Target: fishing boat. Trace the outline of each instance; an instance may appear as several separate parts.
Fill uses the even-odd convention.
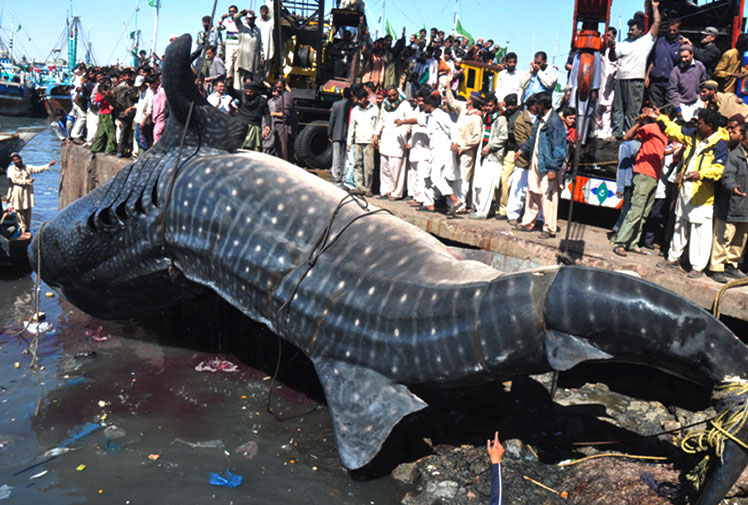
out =
[[[14,132],[0,132],[0,170],[2,170],[2,174],[0,174],[0,179],[2,178],[6,167],[11,163],[11,153],[18,152],[37,134],[44,129],[41,127],[29,127],[27,128],[20,128]],[[5,192],[0,187],[0,196],[4,196]]]
[[[49,82],[44,88],[40,98],[45,110],[49,116],[54,116],[57,110],[62,109],[67,114],[72,110],[72,97],[71,93],[72,85],[68,83]]]
[[[0,115],[19,116],[31,115],[32,97],[34,93],[34,89],[32,83],[18,82],[0,80]]]
[[[27,248],[31,240],[31,235],[22,236],[17,221],[15,214],[11,212],[6,202],[3,200],[0,204],[0,274],[9,271],[18,271],[18,269],[28,269],[29,267]],[[8,190],[8,180],[5,171],[5,167],[0,167],[0,195],[6,195]]]

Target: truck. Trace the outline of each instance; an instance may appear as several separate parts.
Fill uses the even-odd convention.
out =
[[[289,160],[310,168],[329,168],[332,160],[332,147],[328,139],[327,128],[332,103],[342,98],[343,90],[352,84],[359,72],[361,62],[360,50],[367,34],[367,26],[362,2],[354,3],[350,8],[333,8],[325,18],[325,0],[272,0],[274,26],[275,48],[274,60],[271,65],[271,80],[283,75],[292,91],[299,122],[299,130],[294,142],[295,160]]]

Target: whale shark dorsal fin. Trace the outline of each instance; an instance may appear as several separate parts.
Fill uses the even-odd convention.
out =
[[[394,426],[405,416],[425,408],[427,404],[408,390],[405,386],[393,382],[383,375],[366,367],[324,358],[315,358],[313,361],[325,393],[326,398],[333,422],[336,439],[341,460],[348,469],[358,469],[370,462],[378,452]]]
[[[191,66],[191,53],[192,39],[189,34],[184,34],[169,44],[166,50],[162,72],[162,83],[166,96],[169,109],[169,117],[164,135],[154,147],[163,150],[171,149],[181,142],[184,126],[190,117],[186,143],[228,151],[234,151],[242,146],[248,127],[238,118],[222,112],[210,105],[202,94],[196,92],[195,75]],[[191,117],[189,111],[193,99],[195,103]]]
[[[545,343],[546,355],[548,362],[553,369],[557,371],[567,371],[583,361],[592,360],[601,360],[612,359],[613,356],[599,349],[591,344],[585,339],[555,330],[546,330],[545,335]]]

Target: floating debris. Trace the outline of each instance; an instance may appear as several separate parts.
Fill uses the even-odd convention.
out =
[[[230,488],[234,488],[240,486],[243,480],[243,477],[238,475],[232,474],[227,467],[225,474],[227,475],[225,477],[217,473],[213,472],[210,473],[210,484],[216,486],[221,486]]]
[[[197,372],[225,372],[230,373],[239,371],[238,366],[229,361],[216,358],[202,361],[194,368]]]

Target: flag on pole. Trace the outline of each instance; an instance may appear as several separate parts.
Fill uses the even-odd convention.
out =
[[[131,31],[133,32],[130,32],[129,38],[132,40],[134,40],[136,35],[136,31]]]
[[[469,43],[469,44],[473,44],[474,40],[470,33],[465,30],[460,21],[458,16],[455,16],[455,26],[454,28],[457,33],[467,38]]]
[[[155,8],[159,8],[160,6],[160,0],[148,0],[148,5]]]
[[[386,21],[385,32],[386,34],[391,36],[393,40],[397,40],[397,38],[396,34],[394,30],[391,26],[388,20]]]
[[[18,32],[22,29],[20,28],[22,28],[20,24],[17,24],[17,27],[15,31]]]
[[[502,47],[498,45],[496,45],[496,52],[495,59],[500,62],[506,55],[508,51],[508,47]]]

